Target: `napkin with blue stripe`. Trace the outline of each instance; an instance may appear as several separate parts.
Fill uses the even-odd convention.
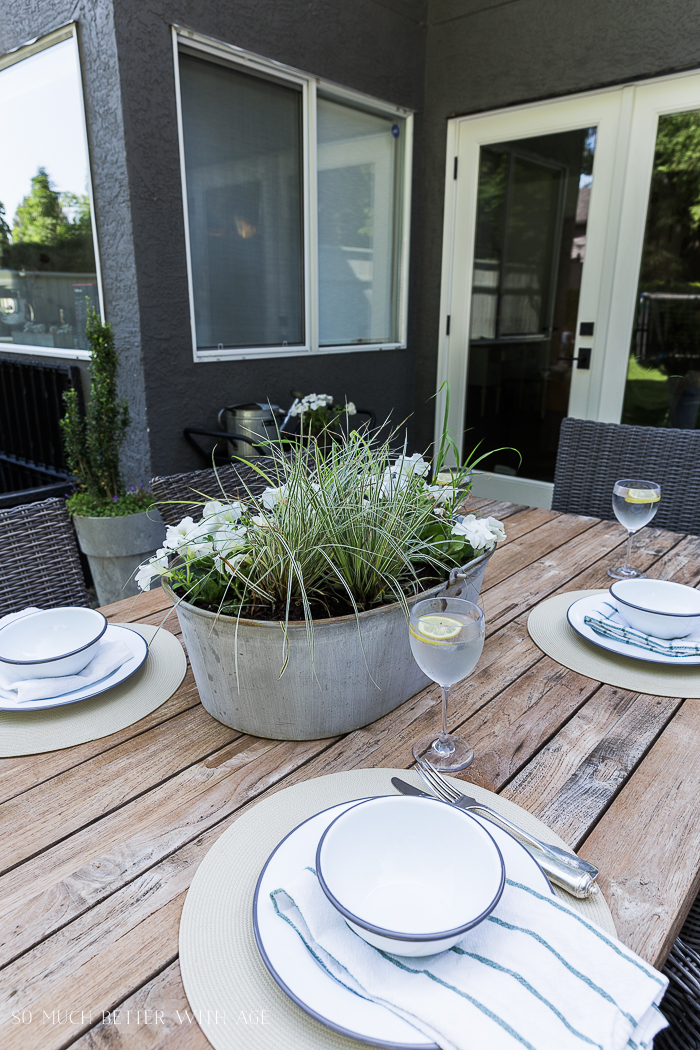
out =
[[[354,993],[382,1005],[397,1014],[445,1050],[624,1050],[650,1050],[655,1034],[667,1025],[658,1007],[668,983],[666,978],[632,951],[556,897],[509,879],[495,911],[448,951],[422,958],[398,957],[372,947],[351,930],[323,893],[313,868],[308,868],[270,895],[279,918],[292,926],[321,968]]]
[[[672,657],[700,656],[700,642],[688,638],[667,640],[648,635],[628,625],[616,607],[608,601],[602,601],[600,607],[584,616],[584,623],[600,636],[607,637],[657,653]]]

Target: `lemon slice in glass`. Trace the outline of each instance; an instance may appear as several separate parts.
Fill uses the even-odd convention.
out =
[[[421,633],[429,638],[442,641],[447,641],[457,636],[461,630],[463,626],[461,622],[449,617],[437,614],[421,616],[418,620],[418,628]]]
[[[652,490],[630,488],[625,498],[625,502],[636,503],[641,503],[656,502],[660,500],[660,493],[656,491]]]

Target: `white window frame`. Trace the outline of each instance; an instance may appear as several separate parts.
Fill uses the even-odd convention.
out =
[[[41,37],[30,41],[0,56],[0,71],[18,63],[65,40],[73,39],[81,86],[80,99],[81,121],[88,167],[87,178],[87,189],[89,200],[95,262],[96,283],[101,321],[105,322],[104,300],[92,181],[92,172],[84,97],[84,86],[77,27],[77,23],[70,22]],[[0,353],[68,360],[91,360],[90,350],[57,348],[27,344],[12,344],[0,343]]]
[[[413,128],[413,111],[374,98],[179,26],[172,25],[172,37],[185,237],[193,360],[203,362],[361,352],[407,348],[408,288]],[[302,92],[302,142],[304,266],[304,319],[305,345],[199,350],[197,344],[187,193],[179,61],[180,45],[229,63],[231,67],[271,76],[278,81],[298,85]],[[397,181],[398,202],[395,213],[400,226],[395,249],[398,254],[396,300],[398,341],[319,346],[318,275],[316,98],[319,93],[330,100],[347,103],[373,114],[396,117],[402,122],[403,158]]]

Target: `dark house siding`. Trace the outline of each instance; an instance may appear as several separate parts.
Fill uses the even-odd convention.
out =
[[[393,409],[397,422],[413,411],[414,323],[410,325],[408,350],[194,364],[192,357],[170,23],[176,23],[391,102],[418,109],[422,106],[425,34],[422,3],[327,0],[305,2],[205,0],[116,0],[114,7],[131,197],[141,336],[153,471],[162,474],[198,465],[182,439],[182,428],[190,422],[214,426],[216,410],[225,404],[267,398],[286,406],[292,388],[344,396],[373,409],[381,419]],[[414,274],[418,257],[417,239],[413,246]]]
[[[432,439],[442,239],[446,122],[449,117],[580,91],[700,65],[700,0],[465,0],[193,0],[34,0],[30,5],[0,0],[0,53],[69,21],[78,20],[106,312],[113,325],[124,364],[122,382],[134,419],[124,463],[129,482],[198,465],[181,434],[187,423],[214,424],[216,410],[225,403],[269,397],[286,405],[291,387],[346,396],[400,422],[415,408],[414,445],[423,450]],[[170,24],[175,23],[416,111],[408,350],[194,364],[191,346]]]

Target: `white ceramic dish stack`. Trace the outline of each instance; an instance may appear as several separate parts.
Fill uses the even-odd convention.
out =
[[[338,816],[356,807],[361,800],[353,800],[320,812],[295,828],[272,852],[259,877],[253,902],[253,922],[256,941],[263,961],[274,980],[302,1010],[336,1032],[363,1043],[395,1050],[439,1050],[434,1043],[389,1009],[358,996],[337,981],[315,961],[295,930],[278,916],[270,895],[293,879],[306,867],[314,866],[319,842],[326,830]],[[497,846],[508,878],[546,894],[553,893],[548,880],[531,854],[506,831],[474,815],[467,817],[481,827]],[[437,863],[449,858],[451,852],[436,841],[433,845],[422,842],[424,852],[432,849]],[[444,802],[417,799],[450,810]],[[399,796],[385,796],[392,800]]]
[[[667,640],[685,638],[700,630],[700,590],[670,581],[645,579],[638,579],[617,581],[609,587],[610,595],[624,620],[633,628],[654,637]]]
[[[30,613],[13,620],[0,629],[0,662],[7,665],[16,679],[29,679],[68,676],[83,670],[96,654],[99,643],[107,629],[107,621],[102,613],[94,609],[79,607],[61,607]]]
[[[505,876],[502,856],[492,836],[472,815],[436,800],[414,797],[388,796],[365,800],[336,817],[319,840],[316,856],[316,871],[324,893],[354,931],[374,947],[403,956],[420,957],[447,950],[493,911],[503,891]]]

